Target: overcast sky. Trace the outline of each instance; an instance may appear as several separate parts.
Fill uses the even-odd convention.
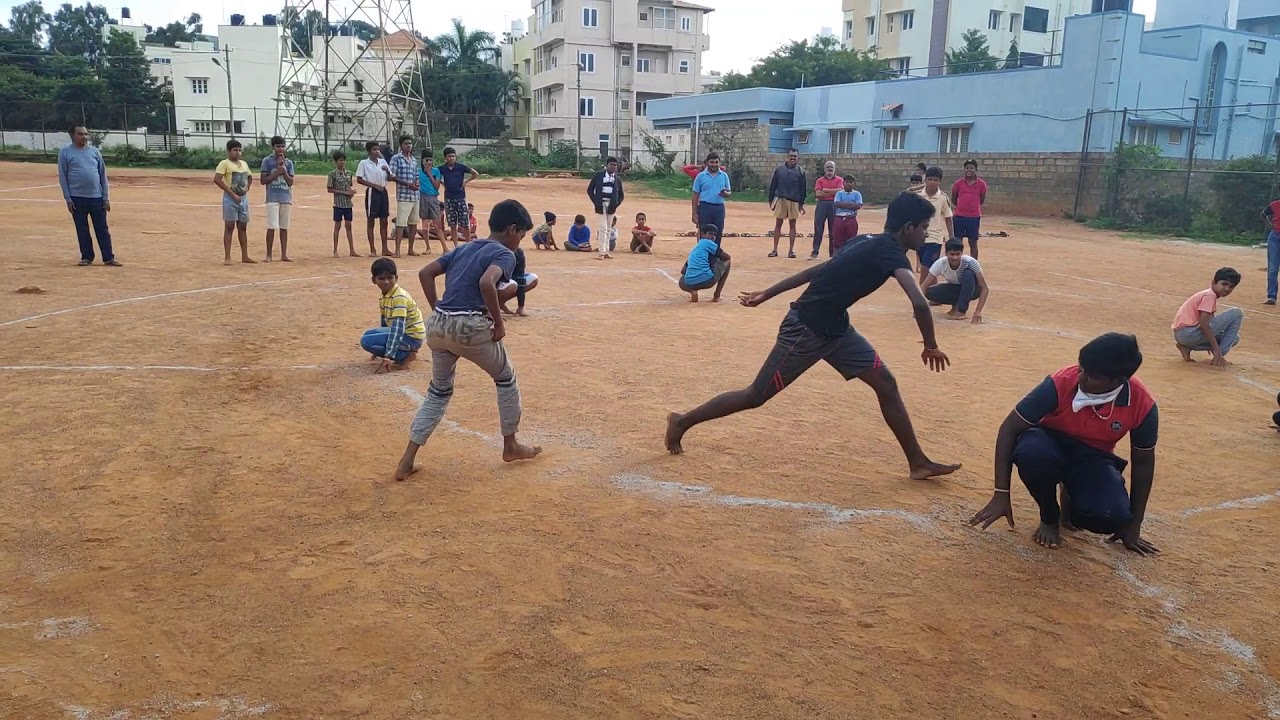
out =
[[[787,41],[814,36],[825,26],[837,31],[842,23],[841,0],[783,0],[782,7],[777,0],[698,0],[700,4],[716,9],[710,14],[711,50],[704,57],[704,69],[748,71],[754,61]],[[467,26],[492,32],[497,36],[509,29],[512,19],[526,20],[532,11],[530,0],[465,0],[449,3],[427,0],[411,0],[415,24],[422,35],[433,36],[448,29],[452,17],[460,17]],[[242,13],[253,23],[259,22],[262,14],[277,11],[285,3],[269,0],[112,0],[105,4],[116,18],[122,6],[130,7],[135,24],[164,25],[194,12],[203,15],[207,32],[213,32],[215,25],[228,22],[229,14]],[[1157,0],[1134,0],[1135,11],[1152,20]],[[23,0],[0,0],[3,21],[8,22],[9,8]],[[45,7],[51,10],[61,4],[56,0],[45,0]],[[331,0],[334,7],[340,7],[343,0]],[[323,2],[317,2],[317,8],[323,11]]]

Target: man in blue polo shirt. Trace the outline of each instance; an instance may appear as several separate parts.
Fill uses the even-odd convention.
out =
[[[1018,404],[1001,425],[995,447],[995,490],[991,501],[969,521],[985,529],[1003,516],[1012,528],[1014,523],[1010,499],[1012,468],[1016,464],[1022,481],[1040,508],[1040,524],[1033,537],[1037,543],[1047,548],[1059,547],[1064,516],[1067,526],[1110,535],[1109,541],[1121,541],[1127,549],[1145,555],[1158,553],[1157,548],[1139,535],[1153,482],[1159,418],[1156,401],[1135,375],[1143,360],[1135,336],[1109,332],[1081,347],[1077,365],[1066,367],[1047,377]],[[1123,472],[1127,463],[1113,454],[1114,447],[1127,433],[1131,439],[1131,492],[1126,492]],[[1057,496],[1061,486],[1061,506]]]
[[[716,241],[721,242],[725,224],[725,199],[731,195],[731,185],[728,173],[721,170],[719,154],[712,152],[706,158],[705,169],[696,176],[692,188],[692,220],[696,228],[709,224],[716,226],[717,230]]]

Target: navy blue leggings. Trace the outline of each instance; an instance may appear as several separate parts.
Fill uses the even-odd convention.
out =
[[[1055,431],[1037,427],[1028,430],[1020,436],[1015,446],[1013,460],[1024,484],[1039,506],[1041,523],[1057,526],[1062,518],[1057,496],[1057,488],[1060,483],[1066,487],[1070,500],[1071,524],[1084,530],[1107,534],[1117,532],[1127,526],[1133,518],[1122,472],[1126,465],[1124,460]]]

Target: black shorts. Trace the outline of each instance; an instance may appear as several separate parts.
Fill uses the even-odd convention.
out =
[[[388,193],[384,190],[376,190],[372,188],[366,188],[365,203],[365,208],[366,214],[369,219],[387,219],[390,215]]]
[[[926,242],[916,251],[921,268],[928,269],[940,258],[943,246],[941,243],[931,242]]]
[[[340,208],[335,206],[333,209],[333,219],[335,223],[343,221],[351,222],[353,218],[353,209],[350,207]]]
[[[872,345],[851,326],[844,334],[836,338],[829,338],[817,334],[801,322],[796,311],[791,309],[781,324],[775,345],[765,361],[752,385],[753,389],[767,399],[779,393],[820,360],[825,361],[841,374],[846,381],[884,365]]]

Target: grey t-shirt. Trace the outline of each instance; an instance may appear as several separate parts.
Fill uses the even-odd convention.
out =
[[[283,175],[266,184],[266,203],[292,203],[292,191]],[[261,166],[261,172],[265,174],[273,172],[279,164],[273,154],[263,159]],[[285,168],[289,176],[295,175],[293,160],[285,158]]]
[[[480,287],[481,278],[491,265],[498,265],[504,271],[501,280],[511,280],[515,268],[516,260],[514,252],[498,242],[486,239],[466,243],[444,255],[438,260],[445,272],[445,290],[435,309],[447,312],[482,312],[486,310]]]

